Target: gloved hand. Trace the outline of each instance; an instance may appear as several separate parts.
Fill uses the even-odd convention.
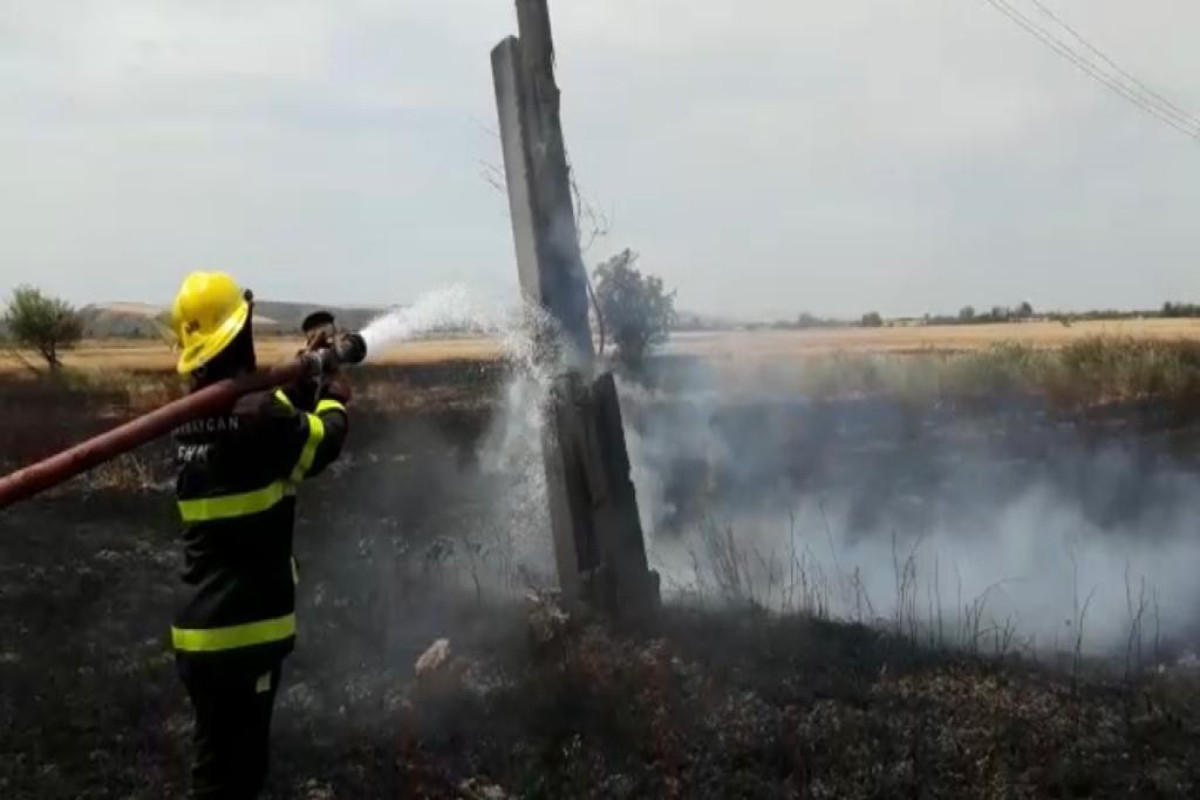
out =
[[[332,347],[335,341],[335,329],[331,326],[322,326],[310,330],[306,335],[306,349],[311,352]]]
[[[330,327],[322,327],[310,330],[306,334],[306,341],[305,346],[296,353],[297,357],[301,357],[308,353],[329,349],[335,344],[335,331]]]

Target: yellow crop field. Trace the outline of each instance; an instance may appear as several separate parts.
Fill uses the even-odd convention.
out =
[[[972,351],[1005,342],[1013,342],[1038,347],[1055,348],[1088,338],[1105,337],[1167,341],[1182,340],[1200,340],[1200,320],[1146,319],[1142,320],[1079,322],[1067,326],[1057,322],[1044,322],[951,326],[907,326],[794,331],[767,330],[680,334],[674,338],[672,348],[678,352],[719,358],[752,357],[790,358],[839,352],[856,353],[904,353],[926,351]]]
[[[66,367],[82,370],[155,371],[171,371],[174,367],[176,355],[165,343],[125,340],[85,341],[62,356]],[[419,364],[446,361],[496,358],[501,350],[496,342],[486,339],[464,338],[412,342],[393,349],[375,362],[389,364]],[[284,362],[303,346],[302,340],[266,338],[256,345],[260,362],[267,364]],[[20,360],[12,354],[0,351],[0,373],[23,369]],[[22,357],[37,367],[38,359],[34,353],[21,353]]]
[[[973,351],[1006,341],[1051,349],[1096,336],[1150,340],[1200,340],[1200,320],[1146,319],[1142,320],[1079,322],[1067,326],[1057,322],[1041,322],[961,326],[908,326],[814,330],[749,330],[675,334],[666,352],[725,360],[738,358],[788,360],[841,352],[861,354],[899,354],[926,351]],[[83,370],[171,370],[176,358],[168,346],[157,341],[87,341],[64,355],[66,366]],[[443,338],[402,343],[371,359],[376,363],[399,365],[496,358],[502,353],[498,342],[485,338]],[[285,360],[302,346],[299,339],[265,338],[258,344],[260,361],[274,364]],[[20,361],[10,353],[0,352],[0,372],[22,370]],[[36,356],[25,352],[24,357],[36,364]]]

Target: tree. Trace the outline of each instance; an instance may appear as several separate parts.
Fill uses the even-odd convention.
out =
[[[884,322],[881,316],[878,312],[870,312],[863,315],[861,322],[861,327],[872,328],[883,327]]]
[[[594,273],[596,302],[606,330],[617,348],[619,361],[628,368],[636,370],[641,367],[649,350],[665,342],[675,319],[674,292],[667,293],[659,277],[645,276],[634,267],[639,255],[627,249],[597,267]]]
[[[1021,303],[1013,315],[1018,319],[1027,320],[1032,319],[1034,315],[1034,310],[1032,306],[1029,302],[1026,301]]]
[[[828,326],[828,323],[824,321],[812,314],[807,312],[803,312],[798,317],[794,326],[795,327],[803,330],[814,329]]]
[[[968,305],[961,309],[958,316],[960,322],[969,323],[973,321],[976,313],[974,308]]]
[[[1168,301],[1163,304],[1160,316],[1167,318],[1192,318],[1200,316],[1200,306],[1186,303],[1175,303]]]
[[[82,338],[83,328],[82,318],[72,306],[63,300],[44,295],[36,288],[29,286],[21,286],[14,291],[4,318],[4,324],[11,339],[17,346],[37,351],[54,371],[61,367],[60,351],[72,347]]]

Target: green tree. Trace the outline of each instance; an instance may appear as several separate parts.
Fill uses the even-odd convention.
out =
[[[665,342],[675,321],[674,292],[667,292],[660,278],[642,274],[635,266],[639,255],[628,249],[596,267],[594,274],[596,300],[605,330],[617,348],[619,363],[635,371],[642,366],[646,355],[652,348]]]
[[[44,295],[36,288],[29,286],[21,286],[14,291],[4,318],[4,326],[7,330],[9,338],[19,347],[34,350],[42,356],[53,371],[62,367],[60,351],[71,348],[82,338],[83,322],[79,313],[65,301]]]

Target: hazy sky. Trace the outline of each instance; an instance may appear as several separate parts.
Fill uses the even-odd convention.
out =
[[[642,252],[642,265],[676,287],[683,308],[744,316],[925,312],[1030,300],[1036,307],[1155,306],[1167,298],[1200,300],[1200,145],[1147,116],[1072,69],[982,0],[553,0],[567,141],[581,182],[598,205],[615,210],[614,234],[588,254],[592,262],[626,245]],[[201,267],[231,270],[263,298],[399,303],[446,282],[466,282],[490,293],[514,291],[516,276],[506,200],[481,177],[482,164],[500,162],[488,51],[516,26],[508,0],[90,0],[0,0],[0,293],[28,281],[75,300],[168,300],[186,270]],[[1200,4],[1192,0],[1045,0],[1125,67],[1179,103],[1200,113]],[[1011,0],[1032,15],[1030,0]]]

